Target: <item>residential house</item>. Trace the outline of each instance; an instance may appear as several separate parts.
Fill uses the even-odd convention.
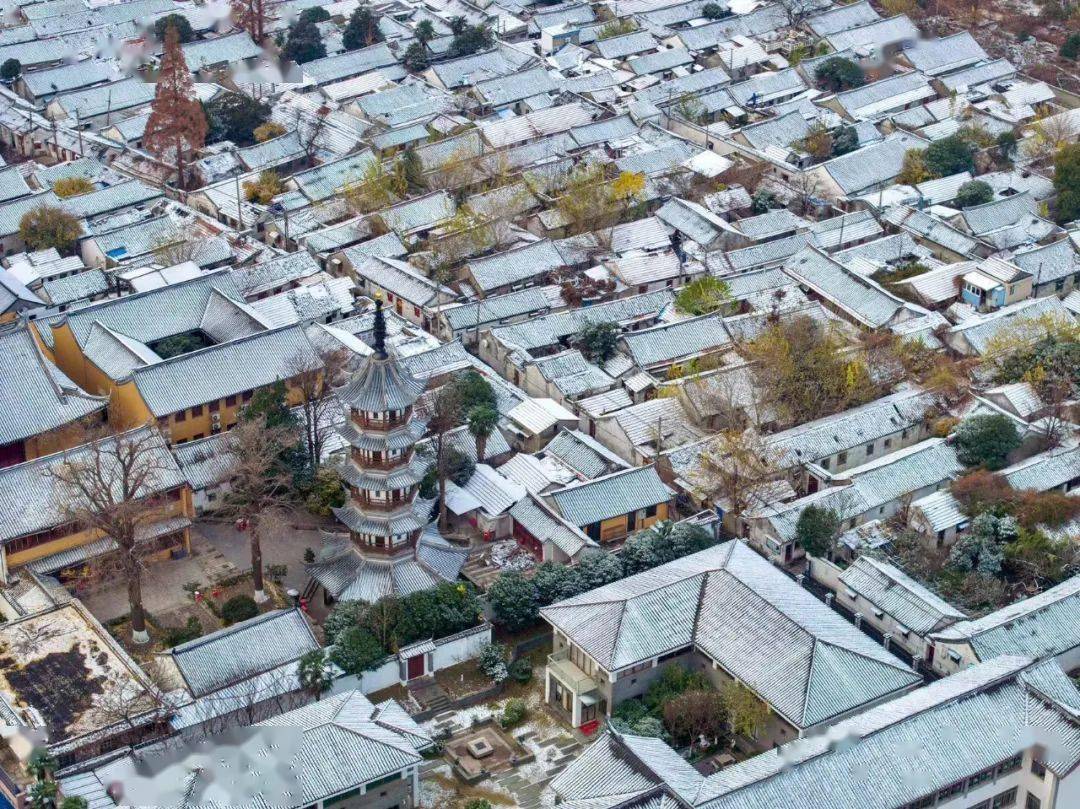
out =
[[[566,713],[575,727],[611,713],[623,701],[643,695],[666,667],[677,664],[702,673],[717,686],[739,681],[768,706],[768,719],[750,744],[766,748],[810,735],[874,705],[896,697],[922,684],[916,673],[739,540],[733,540],[542,608],[541,615],[554,629],[554,648],[545,673],[545,701]]]
[[[799,283],[801,287],[832,311],[862,328],[873,329],[894,325],[916,317],[919,313],[903,300],[889,292],[872,280],[853,272],[818,249],[808,247],[788,259],[784,265],[784,271]]]
[[[1080,609],[1080,576],[1075,576],[1061,584],[976,619],[959,622],[931,635],[925,659],[937,674],[948,676],[1004,655],[1022,656],[1038,660],[1052,659],[1063,671],[1074,671],[1080,664],[1080,621],[1077,614]]]
[[[969,318],[945,332],[941,337],[949,348],[961,355],[968,356],[980,356],[985,352],[996,335],[1012,334],[1022,338],[1025,329],[1044,318],[1066,322],[1072,322],[1072,316],[1056,296],[1030,300],[1025,300],[1002,308],[988,314]]]
[[[830,599],[834,605],[853,617],[858,626],[865,624],[881,634],[890,649],[903,651],[911,661],[925,660],[929,636],[967,618],[964,613],[955,608],[942,598],[895,566],[871,555],[861,555],[843,570],[824,559],[813,559],[810,566],[810,575],[831,590]]]
[[[656,461],[666,447],[676,447],[697,442],[704,433],[694,425],[679,398],[665,396],[644,401],[589,419],[590,434],[622,458],[634,465],[640,465]]]
[[[103,421],[107,402],[105,398],[88,394],[46,358],[29,330],[21,327],[0,334],[0,356],[5,357],[0,374],[5,390],[5,407],[0,408],[0,467],[5,467],[71,447],[78,442],[79,428]]]
[[[544,498],[545,502],[568,523],[577,527],[593,541],[599,543],[612,543],[623,539],[632,532],[647,528],[670,517],[675,492],[667,486],[652,467],[639,467],[602,476],[592,480],[573,484],[552,492]]]
[[[795,541],[796,524],[804,509],[811,504],[834,512],[844,527],[851,528],[874,519],[886,519],[914,500],[943,488],[963,471],[954,449],[942,439],[933,438],[839,474],[831,474],[818,467],[809,469],[811,493],[794,501],[765,507],[744,514],[751,541],[771,557],[789,563],[804,553]]]
[[[959,229],[1001,250],[1039,243],[1053,236],[1061,234],[1062,230],[1051,222],[1038,215],[1038,203],[1030,193],[1026,192],[966,208],[949,221]]]
[[[443,304],[451,302],[458,297],[455,291],[431,280],[405,261],[388,257],[367,255],[357,247],[350,247],[341,253],[344,270],[369,297],[382,297],[393,311],[410,322],[427,329],[435,318]]]
[[[836,724],[834,732],[799,740],[705,776],[661,740],[607,731],[551,783],[557,801],[567,807],[671,805],[693,809],[739,809],[790,806],[793,796],[811,795],[833,809],[894,809],[898,807],[938,806],[947,809],[1023,806],[1029,809],[1066,809],[1080,800],[1075,768],[1080,761],[1075,710],[1080,691],[1054,663],[1038,663],[1024,657],[1004,656],[898,697]],[[867,767],[867,761],[889,762],[889,766]]]
[[[540,240],[499,253],[469,261],[462,269],[462,280],[470,285],[483,298],[489,297],[523,288],[546,284],[549,273],[563,267],[566,262],[550,240]]]
[[[357,690],[324,698],[245,728],[239,728],[185,743],[172,741],[138,747],[121,756],[82,764],[57,773],[62,795],[82,798],[96,807],[179,803],[194,798],[204,803],[228,805],[274,805],[290,809],[344,807],[371,809],[415,806],[419,800],[419,771],[424,752],[432,747],[431,737],[392,699],[375,705]],[[124,784],[122,805],[111,797],[115,783]],[[189,764],[193,756],[205,762],[193,774]],[[253,761],[266,762],[266,767],[251,767]]]
[[[530,492],[510,509],[510,515],[513,521],[513,536],[521,546],[527,549],[540,561],[551,561],[569,564],[577,560],[584,549],[597,547],[598,543],[592,539],[578,528],[559,516],[542,498]]]
[[[66,507],[73,497],[61,477],[64,466],[99,462],[116,467],[120,462],[107,442],[124,439],[101,438],[98,444],[85,444],[0,469],[0,487],[6,494],[0,501],[0,573],[25,566],[40,574],[61,574],[63,580],[76,580],[86,562],[116,551],[119,547],[113,539],[74,520]],[[138,489],[137,496],[155,506],[155,518],[140,525],[138,538],[144,559],[166,559],[172,554],[189,551],[189,528],[194,512],[189,484],[159,435],[136,432],[131,439],[146,447],[145,453],[157,466],[157,474]],[[107,475],[119,474],[114,470]]]
[[[1071,238],[1064,238],[1044,246],[1018,250],[1009,261],[1032,276],[1033,296],[1064,295],[1075,289],[1080,288],[1080,253]]]
[[[1028,299],[1032,296],[1033,277],[1013,263],[999,258],[991,257],[978,262],[971,271],[965,272],[960,278],[960,299],[979,312],[985,312]]]

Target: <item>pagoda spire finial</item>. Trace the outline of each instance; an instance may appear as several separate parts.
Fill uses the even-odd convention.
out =
[[[382,295],[377,293],[375,296],[375,314],[373,335],[374,337],[374,352],[376,357],[380,359],[386,359],[388,355],[385,344],[387,331],[386,326],[385,317],[383,313],[383,304]]]

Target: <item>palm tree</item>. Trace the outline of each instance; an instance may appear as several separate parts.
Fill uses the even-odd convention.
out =
[[[414,30],[414,36],[420,43],[425,52],[427,51],[428,43],[435,38],[436,34],[433,24],[430,20],[425,19],[418,23]]]
[[[487,405],[477,405],[470,410],[467,416],[469,432],[475,437],[477,463],[483,463],[487,440],[497,427],[498,417],[498,411]]]

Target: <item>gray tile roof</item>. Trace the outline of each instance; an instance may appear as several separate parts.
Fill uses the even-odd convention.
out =
[[[37,98],[114,80],[118,76],[114,67],[107,62],[93,60],[79,62],[51,69],[26,73],[23,78],[29,91]]]
[[[971,233],[977,236],[985,234],[997,229],[1013,225],[1037,211],[1038,203],[1026,192],[964,209],[962,219]]]
[[[1080,272],[1080,256],[1071,239],[1065,238],[1047,245],[1017,252],[1010,261],[1033,276],[1033,283],[1037,285],[1053,282]]]
[[[18,167],[13,166],[0,169],[0,203],[30,195],[31,190]]]
[[[982,662],[1000,655],[1020,655],[1036,659],[1052,657],[1080,646],[1080,576],[1074,576],[1066,581],[1037,595],[1017,602],[975,620],[961,622],[934,634],[934,638],[953,643],[968,643]]]
[[[509,104],[529,97],[555,91],[558,85],[545,68],[538,67],[533,69],[495,78],[475,84],[474,90],[485,103],[494,106]]]
[[[989,59],[988,55],[969,32],[963,31],[956,34],[942,38],[922,40],[904,52],[904,56],[917,70],[931,76],[947,73]]]
[[[98,269],[92,269],[67,276],[42,281],[41,291],[52,305],[63,305],[105,294],[109,289],[109,281],[104,272]]]
[[[178,464],[194,490],[199,491],[220,484],[230,477],[234,458],[231,446],[231,438],[226,431],[209,437],[175,445],[172,450]]]
[[[504,76],[515,72],[531,60],[530,56],[512,47],[498,47],[490,50],[446,62],[437,63],[430,68],[445,88],[451,89],[498,76]]]
[[[894,319],[905,306],[903,301],[885,290],[875,282],[849,271],[845,267],[814,248],[808,248],[789,259],[784,265],[784,270],[801,284],[805,285],[834,304],[859,324],[874,328],[885,325]]]
[[[59,207],[61,201],[50,189],[31,196],[18,198],[4,203],[0,203],[0,237],[12,236],[18,233],[22,216],[39,207]]]
[[[601,57],[608,59],[620,59],[632,55],[644,52],[658,47],[658,42],[648,30],[639,30],[634,32],[597,41],[595,45]]]
[[[674,298],[673,291],[665,289],[576,309],[555,313],[520,324],[496,328],[492,330],[493,335],[502,342],[513,345],[527,351],[557,344],[563,339],[576,334],[589,324],[603,322],[625,322],[649,316],[657,316]]]
[[[653,806],[644,802],[660,788],[686,796],[677,804],[701,809],[772,809],[789,806],[793,795],[822,795],[832,809],[893,809],[936,793],[1030,749],[1032,737],[1051,739],[1052,753],[1035,753],[1054,773],[1068,773],[1080,758],[1080,745],[1075,706],[1080,694],[1054,662],[1033,665],[1029,658],[1002,657],[896,698],[836,725],[835,732],[796,741],[733,765],[710,776],[700,775],[657,753],[655,740],[611,733],[602,737],[551,783],[565,805],[575,808],[618,805]],[[866,767],[868,761],[890,762],[888,767]],[[611,795],[621,785],[627,793]]]
[[[252,297],[316,274],[322,269],[312,256],[304,250],[276,256],[254,265],[234,268],[232,272],[237,288],[244,297]]]
[[[884,212],[883,219],[888,222],[963,255],[970,255],[978,248],[979,242],[929,214],[906,205],[891,207]]]
[[[949,333],[960,337],[977,354],[983,353],[996,334],[1015,330],[1020,336],[1028,325],[1033,324],[1037,327],[1044,317],[1072,323],[1072,316],[1058,298],[1052,296],[1033,300],[1023,301],[1003,308],[988,316],[970,319],[953,327]]]
[[[771,73],[758,74],[742,82],[729,86],[728,91],[737,104],[754,106],[802,92],[807,88],[803,78],[795,69],[791,68]]]
[[[880,16],[867,0],[862,0],[859,2],[842,5],[812,16],[808,18],[806,24],[814,33],[820,37],[835,33],[879,20]]]
[[[655,218],[706,248],[714,242],[722,233],[735,231],[733,227],[703,206],[690,200],[673,197],[657,210]],[[665,240],[664,248],[670,246],[670,241]]]
[[[617,472],[594,480],[572,485],[551,493],[548,498],[564,519],[577,526],[581,527],[669,501],[675,493],[664,484],[654,468],[650,466]]]
[[[797,141],[805,137],[810,132],[810,126],[803,115],[795,110],[783,115],[744,127],[738,132],[749,141],[750,145],[759,150],[769,146],[788,149]]]
[[[839,579],[842,584],[858,593],[905,627],[921,636],[925,636],[959,620],[965,620],[967,616],[921,584],[893,565],[863,554],[842,572]]]
[[[854,118],[875,118],[886,112],[898,109],[919,101],[936,98],[936,94],[926,77],[918,72],[913,71],[898,74],[836,94],[836,101]]]
[[[192,794],[199,794],[201,806],[245,805],[259,809],[313,805],[420,764],[422,751],[431,746],[431,739],[393,699],[374,706],[358,689],[330,696],[265,720],[254,729],[235,729],[224,735],[209,735],[198,748],[169,745],[144,746],[137,760],[128,753],[99,761],[95,767],[79,774],[63,776],[64,794],[84,797],[92,809],[104,809],[112,804],[105,786],[118,782],[135,783],[145,764],[153,781],[142,788],[170,804],[186,801]],[[177,755],[184,757],[194,752],[209,753],[207,765],[194,780],[186,768],[173,765]],[[294,675],[279,670],[276,683],[264,678],[257,684],[275,696]],[[230,695],[226,701],[240,709],[246,704],[240,695]]]
[[[809,221],[795,214],[787,208],[778,208],[758,215],[739,220],[735,224],[735,228],[750,239],[756,241],[769,238],[775,235],[810,227]]]
[[[660,51],[656,53],[631,59],[627,63],[627,67],[639,76],[668,71],[676,67],[693,63],[694,59],[690,52],[681,48],[673,48]]]
[[[199,697],[299,659],[305,653],[320,647],[301,611],[294,609],[272,611],[241,622],[172,648],[169,653],[193,696]]]
[[[132,78],[90,88],[61,94],[50,100],[63,108],[70,118],[76,118],[76,111],[83,120],[91,117],[110,113],[115,114],[121,111],[147,105],[153,100],[156,85]]]
[[[132,373],[137,389],[150,410],[157,417],[165,416],[187,408],[259,388],[293,376],[298,362],[310,365],[318,361],[316,352],[299,325],[266,331],[134,369]]]
[[[564,260],[552,242],[546,239],[500,253],[470,261],[468,265],[469,270],[481,290],[487,291],[517,284],[533,278],[543,278],[546,273],[564,265]]]
[[[882,141],[860,148],[855,151],[832,159],[823,164],[824,168],[845,194],[851,195],[866,191],[882,183],[891,182],[901,170],[904,154],[909,149],[923,149],[928,145],[925,140],[906,133],[894,133]]]
[[[531,314],[544,314],[550,311],[550,304],[545,294],[539,288],[530,288],[503,295],[499,295],[459,306],[443,309],[443,317],[454,331],[488,327],[503,320]]]
[[[833,50],[839,51],[848,48],[856,49],[869,45],[874,45],[880,50],[889,45],[909,41],[913,42],[919,39],[919,31],[907,16],[899,15],[894,17],[877,20],[829,34],[825,37]]]
[[[44,356],[27,330],[23,328],[0,333],[0,354],[3,358],[0,375],[0,445],[12,443],[58,428],[104,409],[107,399],[90,395],[83,391]]]
[[[731,338],[720,315],[707,315],[702,317],[684,320],[640,330],[627,332],[623,337],[626,347],[637,366],[643,369],[658,364],[695,356],[731,345]]]
[[[181,46],[188,67],[193,73],[204,68],[222,64],[233,64],[262,55],[261,49],[245,30],[237,33],[205,40],[190,42]]]
[[[823,458],[919,425],[933,408],[935,399],[931,393],[915,388],[886,396],[856,408],[810,422],[769,436],[768,445],[778,455],[777,463],[785,467],[819,461]]]
[[[617,469],[626,467],[627,463],[591,437],[579,431],[561,429],[543,450],[544,455],[552,456],[586,477],[594,479]]]
[[[344,253],[351,259],[359,254],[360,263],[353,266],[358,277],[377,286],[415,306],[424,307],[435,302],[441,293],[444,300],[451,297],[451,291],[444,287],[440,287],[406,262],[387,257],[369,257],[362,252],[349,247]]]
[[[925,488],[941,486],[961,474],[964,468],[956,457],[955,450],[941,439],[930,439],[844,472],[844,478],[852,481],[850,485],[828,488],[791,502],[764,509],[757,515],[766,518],[782,541],[789,541],[794,537],[797,521],[804,509],[810,505],[831,509],[839,515],[842,521],[871,514],[905,496]]]
[[[1062,486],[1080,478],[1080,447],[1060,447],[1033,456],[1001,470],[998,474],[1005,478],[1015,490],[1033,490],[1043,492]]]
[[[909,689],[920,682],[919,676],[743,543],[734,540],[543,608],[541,615],[610,672],[692,645],[747,685],[789,721],[804,729],[876,700]]]
[[[811,236],[807,233],[799,233],[791,236],[724,253],[716,252],[707,254],[706,265],[711,273],[722,276],[728,273],[738,273],[760,267],[774,266],[781,264],[811,243]]]
[[[94,458],[90,445],[83,445],[62,452],[41,457],[12,466],[0,468],[0,488],[5,494],[0,500],[0,542],[70,523],[70,517],[63,505],[72,499],[66,486],[48,470],[58,471],[63,464],[86,464]],[[163,439],[155,434],[146,445],[155,458],[154,469],[138,492],[139,496],[154,496],[184,485],[186,481]],[[112,465],[110,459],[116,456],[107,447],[100,454],[103,463]]]
[[[999,59],[981,64],[972,66],[940,77],[940,80],[948,90],[956,90],[961,91],[974,86],[1005,78],[1010,78],[1016,74],[1016,69],[1007,59]]]
[[[87,218],[161,198],[163,194],[161,190],[147,185],[137,180],[132,180],[120,184],[62,200],[61,206],[70,213],[79,218]]]

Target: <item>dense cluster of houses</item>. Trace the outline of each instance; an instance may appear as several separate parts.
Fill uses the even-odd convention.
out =
[[[1080,224],[1055,215],[1054,153],[1080,138],[1080,99],[987,52],[970,32],[927,38],[910,18],[866,0],[626,0],[611,2],[281,0],[220,4],[167,0],[17,0],[0,27],[0,639],[0,713],[16,760],[44,742],[59,762],[61,791],[93,805],[182,805],[192,784],[172,740],[207,758],[202,804],[385,808],[417,805],[420,761],[434,741],[395,701],[369,702],[374,686],[338,675],[331,694],[311,703],[298,685],[298,660],[320,646],[301,610],[274,611],[160,654],[165,683],[153,682],[63,584],[118,549],[115,539],[71,516],[61,470],[94,457],[103,426],[153,445],[156,473],[139,495],[161,505],[138,535],[148,565],[189,554],[195,525],[227,499],[234,460],[229,435],[254,397],[276,388],[302,412],[306,378],[343,356],[316,462],[337,472],[346,495],[312,560],[305,600],[373,602],[467,579],[484,589],[504,572],[616,553],[630,536],[673,520],[707,527],[716,546],[542,608],[553,639],[543,698],[572,728],[593,727],[675,664],[750,689],[769,717],[747,745],[761,755],[705,776],[661,740],[608,730],[550,785],[564,807],[886,807],[1043,808],[1080,805],[1080,694],[1068,677],[1080,668],[1080,577],[978,617],[958,608],[881,551],[899,529],[941,552],[971,532],[972,517],[949,488],[968,469],[955,448],[954,425],[979,415],[1003,416],[1021,439],[999,474],[1015,492],[1080,493],[1075,384],[1051,403],[1035,377],[999,384],[977,368],[1003,341],[1080,329]],[[953,398],[903,372],[862,404],[810,420],[794,417],[763,392],[756,343],[778,324],[811,323],[844,355],[884,337],[974,369],[972,387]],[[189,176],[147,139],[168,27],[185,30],[180,50],[212,134],[188,155]],[[111,688],[93,706],[23,705],[12,668],[49,654],[67,656]],[[465,422],[432,436],[440,390],[470,371],[493,389],[498,424],[480,437]],[[382,686],[411,680],[476,653],[482,633],[426,642],[386,663]],[[472,465],[470,477],[445,483],[445,522],[423,484],[444,442]],[[835,554],[809,558],[796,533],[809,507],[838,517]],[[743,434],[773,474],[724,487],[716,469],[744,463],[721,448]],[[71,238],[47,245],[28,223],[43,210],[77,223]],[[314,21],[322,56],[293,63],[288,42],[302,21]],[[962,166],[941,175],[913,169],[941,144],[960,144]],[[704,309],[687,306],[686,294],[715,282],[722,299]],[[354,27],[362,11],[371,21],[357,45]],[[1080,543],[1075,519],[1057,533]],[[254,759],[283,765],[244,772]]]

